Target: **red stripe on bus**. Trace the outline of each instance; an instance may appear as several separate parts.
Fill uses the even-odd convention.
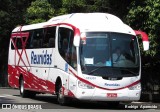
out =
[[[141,82],[139,81],[141,80],[136,81],[133,83],[127,86],[119,88],[113,89],[106,88],[98,86],[90,82],[89,81],[82,78],[77,75],[70,69],[69,70],[76,78],[85,83],[94,87],[105,90],[119,90],[131,87]]]
[[[17,33],[15,33],[11,34],[11,38],[15,49],[15,57],[17,52],[17,55],[18,53],[19,58],[18,61],[17,59],[18,63],[16,63],[16,56],[15,59],[15,65],[17,65],[17,67],[20,63],[21,60],[22,62],[27,69],[27,66],[23,59],[22,58],[22,54],[25,53],[26,58],[29,65],[30,66],[28,55],[27,55],[25,47],[28,39],[29,37],[29,32],[21,32],[22,26],[18,29]],[[19,51],[16,45],[16,39],[15,42],[13,38],[17,38],[17,37],[21,38],[22,48],[21,52]],[[24,41],[22,38],[24,37],[26,37]]]
[[[23,32],[21,33],[12,33],[11,36],[14,37],[23,37],[21,36],[28,37],[29,36],[29,32]]]
[[[25,89],[30,90],[36,91],[39,92],[51,93],[51,94],[55,93],[55,83],[52,82],[48,80],[46,80],[39,78],[30,72],[19,66],[12,67],[11,65],[8,65],[8,72],[9,76],[8,78],[9,84],[11,87],[15,87],[18,88],[19,86],[19,78],[22,73],[24,79],[25,83],[24,82]],[[69,90],[68,92],[68,96],[71,97],[75,97],[75,96],[72,91]],[[67,89],[64,86],[63,85],[63,90]],[[42,87],[47,87],[46,89]]]

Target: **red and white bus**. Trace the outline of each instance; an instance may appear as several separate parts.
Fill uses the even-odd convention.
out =
[[[12,31],[10,42],[8,64],[8,82],[11,87],[20,89],[20,93],[22,97],[32,97],[39,93],[49,93],[57,96],[57,99],[60,104],[66,104],[69,98],[75,98],[80,100],[117,102],[124,101],[136,101],[140,99],[141,91],[141,85],[140,81],[141,75],[141,66],[140,51],[136,35],[141,35],[145,51],[149,49],[149,43],[147,34],[140,31],[135,31],[123,22],[117,17],[113,15],[104,13],[74,13],[76,14],[71,14],[55,17],[46,22],[42,23],[23,26],[19,26]]]

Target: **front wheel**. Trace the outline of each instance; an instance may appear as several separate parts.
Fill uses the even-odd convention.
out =
[[[63,90],[64,91],[61,83],[59,86],[57,97],[57,100],[60,105],[66,105],[68,103],[67,99],[64,95],[63,92],[64,94]]]

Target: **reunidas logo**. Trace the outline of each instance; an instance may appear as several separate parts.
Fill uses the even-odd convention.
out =
[[[116,83],[111,84],[105,83],[105,86],[120,86],[120,84],[116,84]]]
[[[44,51],[43,49],[42,54],[35,54],[33,50],[31,53],[31,64],[37,64],[50,65],[52,64],[52,54],[48,54],[46,49],[46,51]]]

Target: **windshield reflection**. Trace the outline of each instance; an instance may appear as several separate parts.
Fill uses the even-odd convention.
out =
[[[117,33],[111,33],[105,32],[107,33],[101,32],[88,32],[90,33],[86,33],[86,39],[82,41],[81,40],[80,51],[80,59],[82,72],[86,74],[93,75],[100,75],[100,76],[105,74],[105,75],[113,74],[118,75],[128,76],[128,74],[131,74],[131,76],[135,75],[134,76],[139,74],[139,53],[137,41],[136,37],[132,35]],[[108,71],[112,72],[107,74],[107,70]],[[113,68],[117,68],[115,69],[113,71]],[[104,71],[104,73],[101,72]],[[123,71],[122,69],[123,67]]]

